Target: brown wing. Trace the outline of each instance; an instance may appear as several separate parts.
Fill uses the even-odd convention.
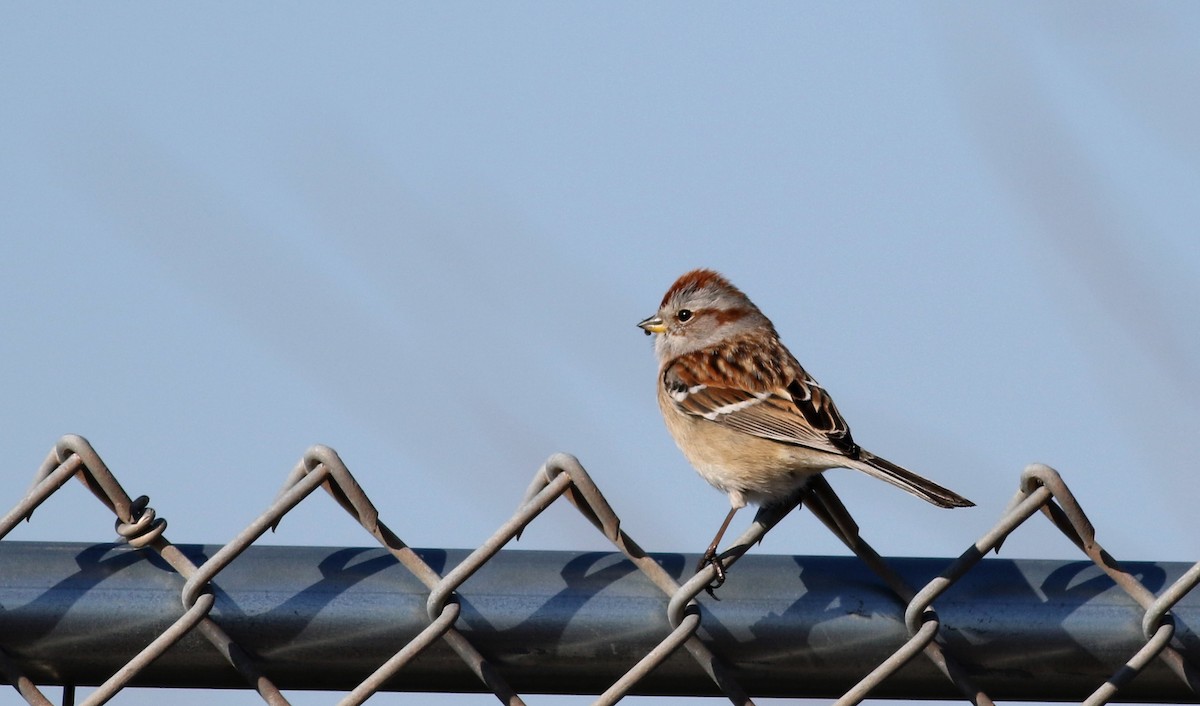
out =
[[[670,398],[680,411],[759,437],[854,457],[860,452],[846,424],[827,393],[792,360],[788,366],[758,366],[754,375],[736,367],[736,361],[746,360],[747,356],[724,356],[718,360],[699,351],[676,360],[664,370],[662,381]],[[722,388],[702,383],[692,371],[705,364],[720,371],[723,378],[734,384]]]
[[[840,453],[856,458],[860,449],[853,441],[848,425],[837,409],[828,393],[814,380],[801,370],[802,376],[794,380],[788,385],[787,390],[794,407],[814,429],[820,432],[829,443],[838,449]]]

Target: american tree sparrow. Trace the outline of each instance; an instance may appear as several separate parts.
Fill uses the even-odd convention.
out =
[[[772,323],[741,291],[715,271],[700,269],[683,274],[666,293],[656,314],[637,324],[649,335],[655,334],[655,350],[659,363],[658,402],[670,433],[689,462],[706,481],[728,495],[732,507],[696,569],[712,563],[717,575],[708,592],[724,583],[724,567],[716,557],[717,546],[737,511],[748,504],[767,505],[784,500],[804,485],[809,476],[837,466],[856,469],[897,486],[940,507],[970,507],[974,503],[937,484],[858,447],[828,393],[802,367],[782,343]]]

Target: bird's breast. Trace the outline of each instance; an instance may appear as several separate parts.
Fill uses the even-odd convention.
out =
[[[697,472],[709,483],[725,493],[741,492],[750,503],[761,504],[784,498],[796,490],[809,475],[837,465],[829,454],[744,433],[719,423],[683,413],[664,395],[659,397],[666,425],[684,455]]]

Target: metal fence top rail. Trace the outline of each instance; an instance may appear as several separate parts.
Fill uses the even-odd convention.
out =
[[[379,548],[254,546],[223,571],[211,615],[241,647],[261,660],[264,673],[281,689],[350,690],[428,626],[427,589],[390,554]],[[458,590],[461,633],[493,661],[512,688],[524,693],[601,693],[672,630],[665,612],[667,597],[620,553],[505,550],[494,557]],[[727,661],[746,690],[765,697],[803,693],[831,698],[843,693],[908,639],[903,607],[878,577],[854,557],[752,555],[745,558],[722,589],[722,600],[704,602],[699,637]],[[945,640],[963,664],[995,698],[1081,700],[1144,643],[1139,606],[1091,562],[987,559],[937,602]],[[126,546],[3,541],[0,545],[0,564],[13,579],[0,585],[5,643],[25,672],[39,684],[100,684],[179,618],[181,579],[170,567]],[[199,635],[187,635],[138,674],[134,685],[244,688],[240,674]],[[385,690],[428,691],[484,689],[450,647],[435,643],[415,663],[382,685]],[[715,696],[721,692],[685,654],[675,654],[639,683],[635,693]],[[915,659],[873,692],[880,697],[954,697],[957,691],[930,662]],[[1164,665],[1154,665],[1127,687],[1130,699],[1192,701],[1196,698]],[[947,559],[888,559],[903,578],[920,585],[937,576]],[[1126,566],[1153,586],[1165,587],[1186,573],[1188,564],[1140,563]],[[463,562],[471,550],[419,549],[417,554],[439,572]],[[679,554],[652,554],[673,577],[686,578],[698,557]],[[1200,622],[1200,598],[1188,598],[1174,608],[1178,625]],[[220,546],[175,545],[197,565],[218,553]],[[1175,636],[1193,644],[1197,635],[1182,629]]]

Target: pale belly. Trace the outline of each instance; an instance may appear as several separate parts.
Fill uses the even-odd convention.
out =
[[[671,409],[672,419],[668,418],[668,427],[681,450],[700,476],[713,486],[729,495],[733,507],[741,507],[748,503],[762,505],[784,500],[799,488],[810,475],[841,465],[838,456],[804,447],[789,445],[749,435],[706,420],[686,416]]]

